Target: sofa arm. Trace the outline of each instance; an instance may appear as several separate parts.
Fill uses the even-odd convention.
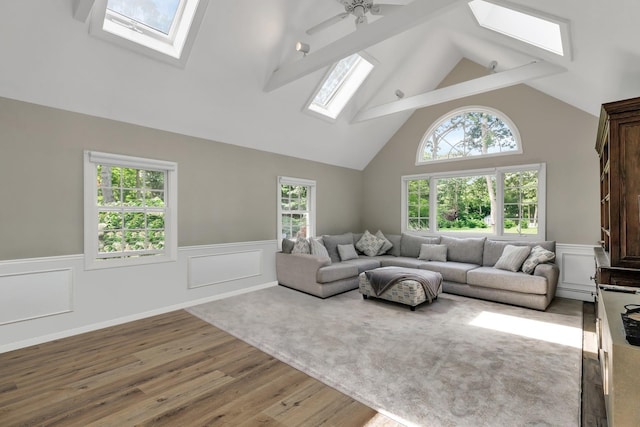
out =
[[[286,286],[295,287],[307,285],[315,285],[318,270],[322,267],[331,264],[330,258],[321,256],[306,254],[287,254],[280,252],[276,252],[276,272],[278,282]]]
[[[550,263],[543,263],[537,265],[535,269],[533,274],[536,276],[541,276],[547,279],[548,286],[547,293],[553,297],[555,294],[559,277],[559,268],[556,264]]]

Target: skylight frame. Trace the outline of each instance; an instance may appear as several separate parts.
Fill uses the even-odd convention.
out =
[[[565,58],[571,60],[570,26],[567,20],[533,9],[500,0],[472,0],[468,2],[472,15],[479,26],[518,41],[546,52],[552,53],[556,57]],[[525,34],[521,30],[525,28],[531,28],[530,24],[539,25],[546,25],[549,29],[553,27],[557,29],[557,40],[552,44]],[[496,15],[506,15],[510,15],[511,21],[506,23],[495,22]],[[520,19],[520,25],[510,25],[514,19]],[[537,35],[544,32],[539,29],[530,33]],[[522,20],[527,20],[527,24],[522,24]],[[535,24],[536,20],[540,23]]]
[[[96,0],[93,8],[90,29],[91,34],[120,46],[173,65],[184,67],[197,33],[209,0],[180,0],[175,16],[168,34],[164,33],[136,20],[107,9],[108,0]]]
[[[342,59],[333,65],[326,74],[304,107],[304,111],[328,120],[335,121],[344,110],[348,103],[352,100],[356,93],[370,75],[376,65],[376,61],[364,52],[359,52]],[[329,99],[324,105],[316,102],[316,99],[327,83],[334,72],[342,61],[346,61],[357,55],[358,59],[345,74],[341,82],[337,85]]]

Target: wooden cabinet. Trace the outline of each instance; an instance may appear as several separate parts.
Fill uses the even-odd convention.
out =
[[[599,123],[596,146],[600,161],[600,174],[601,252],[596,254],[597,282],[627,286],[640,286],[640,98],[626,100],[603,104]]]
[[[640,424],[640,346],[632,346],[626,340],[620,313],[625,311],[624,304],[640,304],[640,295],[599,290],[598,299],[598,331],[600,338],[599,358],[603,379],[603,386],[607,415],[607,419],[609,427],[620,426],[636,426]]]

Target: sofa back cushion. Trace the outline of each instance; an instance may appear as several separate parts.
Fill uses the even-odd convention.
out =
[[[397,257],[401,256],[401,241],[402,237],[401,235],[389,234],[385,234],[385,238],[393,244],[393,246],[385,253],[388,255],[396,256]]]
[[[447,260],[451,261],[475,264],[479,265],[483,263],[483,253],[486,237],[476,238],[458,238],[446,236],[442,236],[440,243],[447,246]]]
[[[340,244],[344,245],[349,244],[353,244],[353,234],[350,232],[339,235],[323,235],[322,237],[324,245],[332,262],[337,263],[341,261],[337,246]]]
[[[440,243],[441,237],[428,237],[418,236],[404,233],[401,235],[400,250],[400,256],[412,257],[413,258],[418,258],[421,248],[421,244],[436,244]],[[394,245],[395,248],[395,242]]]
[[[487,239],[484,246],[482,265],[488,267],[493,267],[496,263],[502,254],[504,249],[507,245],[522,246],[528,246],[530,249],[538,245],[545,249],[555,253],[556,241],[538,241],[534,242],[530,241],[500,241]]]

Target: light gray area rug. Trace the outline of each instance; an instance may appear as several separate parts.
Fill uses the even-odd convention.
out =
[[[580,422],[581,349],[582,337],[582,305],[580,301],[556,299],[546,312],[542,312],[447,294],[443,294],[431,305],[423,304],[412,313],[408,307],[380,300],[364,300],[356,290],[324,300],[279,286],[189,308],[189,312],[354,398],[405,425],[440,426],[578,426]]]

